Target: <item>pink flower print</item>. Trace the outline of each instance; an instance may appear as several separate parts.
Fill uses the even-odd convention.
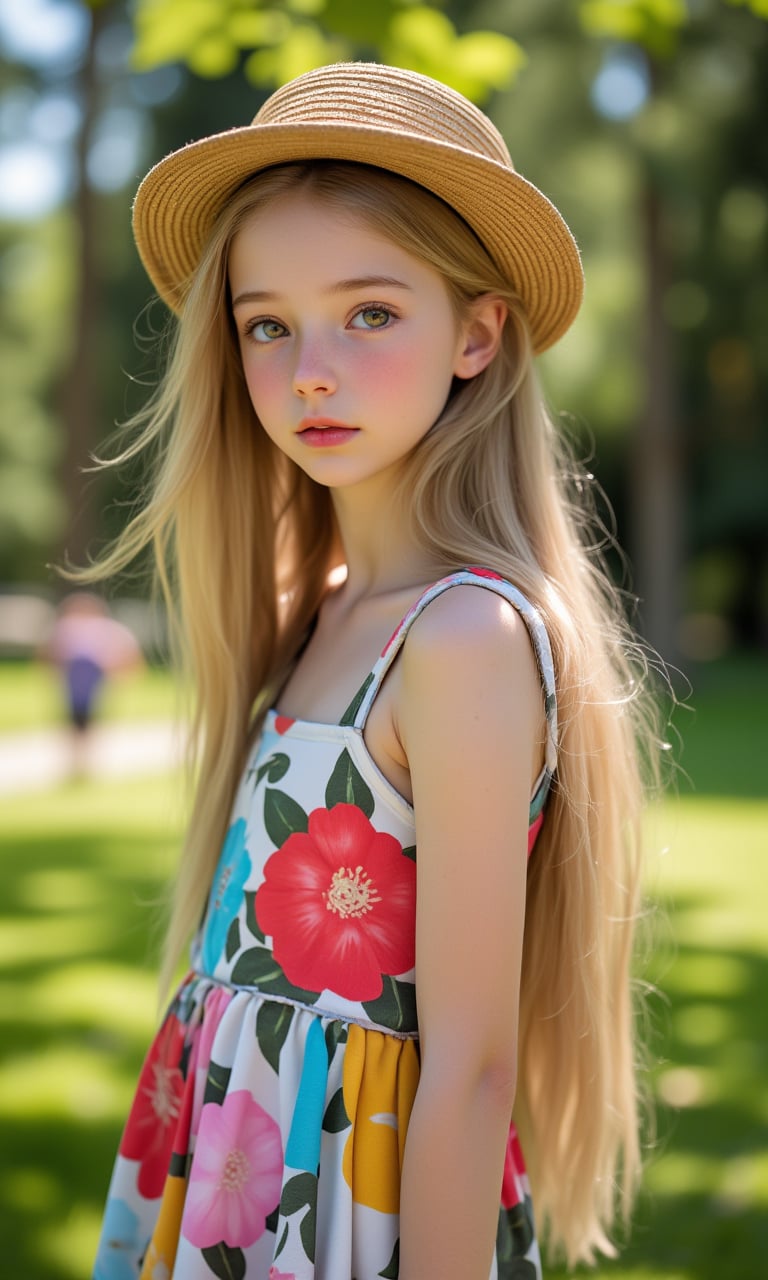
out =
[[[188,1067],[189,1075],[194,1083],[194,1091],[190,1124],[191,1135],[195,1137],[198,1131],[210,1064],[212,1059],[214,1042],[226,1010],[234,993],[222,987],[214,987],[205,998],[202,1021],[193,1045],[193,1051]]]
[[[296,1280],[295,1273],[287,1273],[280,1271],[273,1265],[270,1268],[268,1275],[268,1280]]]
[[[254,1099],[248,1090],[239,1090],[227,1095],[223,1104],[209,1103],[202,1108],[199,1132],[191,1168],[181,1234],[194,1246],[202,1249],[223,1242],[231,1248],[248,1247],[264,1233],[266,1218],[279,1203],[283,1166],[282,1144],[278,1125]]]

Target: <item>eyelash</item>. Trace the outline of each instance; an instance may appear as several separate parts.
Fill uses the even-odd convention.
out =
[[[358,317],[363,315],[367,312],[380,313],[384,313],[388,318],[388,322],[380,326],[366,326],[369,332],[378,329],[383,329],[391,327],[390,322],[398,319],[397,313],[388,305],[376,303],[367,303],[355,311],[350,322]]]
[[[289,332],[286,326],[273,317],[259,317],[247,323],[244,330],[245,336],[250,338],[259,345],[268,345],[284,336]],[[391,323],[399,318],[396,312],[389,305],[374,303],[366,303],[355,311],[348,322],[350,326],[354,320],[368,312],[383,314],[387,317],[387,321],[381,325],[364,326],[364,331],[371,332],[391,327]],[[256,336],[256,331],[260,326],[271,325],[278,325],[284,332],[270,339],[265,337],[260,338]]]
[[[249,321],[246,325],[244,331],[246,337],[250,338],[259,345],[268,345],[278,339],[275,338],[260,338],[256,336],[256,330],[265,325],[276,325],[284,330],[284,334],[277,335],[278,338],[283,336],[288,332],[285,326],[279,321],[273,318],[267,317],[262,317]]]

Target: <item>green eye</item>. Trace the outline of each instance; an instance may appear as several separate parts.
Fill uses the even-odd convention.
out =
[[[363,309],[357,313],[354,320],[363,322],[356,327],[364,327],[370,329],[374,329],[386,327],[392,319],[392,313],[385,308],[377,306],[371,306]]]
[[[255,322],[248,330],[249,336],[258,342],[264,343],[268,343],[283,336],[287,333],[286,327],[276,320],[267,319]]]

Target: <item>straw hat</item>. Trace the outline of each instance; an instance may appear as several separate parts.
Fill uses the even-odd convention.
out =
[[[473,229],[518,292],[526,309],[535,351],[544,350],[566,331],[577,313],[583,290],[583,277],[577,245],[558,211],[538,189],[515,171],[501,135],[485,115],[459,93],[422,74],[377,64],[351,62],[322,67],[304,74],[276,91],[262,106],[251,125],[224,132],[190,144],[164,158],[143,180],[136,196],[133,213],[134,234],[142,261],[160,296],[174,311],[180,307],[185,284],[194,271],[218,213],[236,189],[253,174],[272,165],[317,158],[351,161],[379,167],[411,179],[453,207]]]

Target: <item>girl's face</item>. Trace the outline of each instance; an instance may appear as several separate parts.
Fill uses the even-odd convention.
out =
[[[274,443],[319,483],[332,487],[355,485],[382,473],[392,473],[435,422],[446,402],[454,375],[466,377],[477,371],[467,353],[469,328],[458,321],[441,275],[351,215],[345,215],[299,192],[281,198],[254,215],[233,239],[228,266],[234,316],[248,391],[258,419]]]

